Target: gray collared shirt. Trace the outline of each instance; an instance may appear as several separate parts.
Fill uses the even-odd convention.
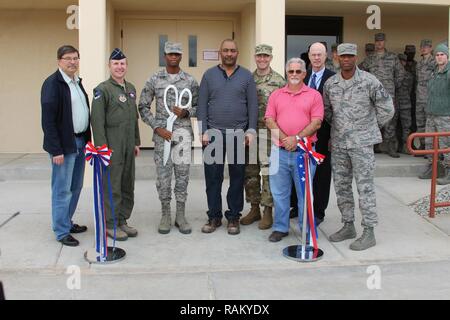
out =
[[[59,70],[70,89],[71,96],[72,114],[74,133],[80,133],[84,132],[88,129],[89,121],[89,111],[87,103],[84,95],[79,85],[79,79],[75,74],[74,79],[72,79],[60,69]]]

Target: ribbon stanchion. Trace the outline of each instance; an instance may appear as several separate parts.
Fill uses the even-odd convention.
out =
[[[299,154],[297,158],[297,163],[299,175],[299,182],[304,199],[303,206],[303,215],[299,217],[299,228],[301,231],[302,244],[286,247],[283,251],[283,255],[288,258],[301,262],[312,262],[321,259],[323,255],[323,251],[318,246],[318,237],[317,228],[315,222],[313,204],[313,195],[312,190],[313,174],[311,168],[320,164],[324,161],[325,156],[314,151],[310,137],[305,137],[298,141],[298,148]],[[300,207],[298,212],[301,212]]]
[[[94,250],[88,250],[85,254],[85,259],[89,262],[102,264],[116,262],[125,258],[126,252],[122,249],[115,246],[117,224],[114,212],[114,204],[112,196],[112,192],[109,167],[112,151],[108,149],[106,145],[97,148],[90,142],[88,142],[85,149],[85,158],[93,168],[93,209],[95,229],[95,237]],[[106,227],[105,207],[104,202],[105,196],[103,190],[104,183],[108,184],[107,185],[109,201],[114,222],[114,229],[113,246],[109,248],[108,243]]]

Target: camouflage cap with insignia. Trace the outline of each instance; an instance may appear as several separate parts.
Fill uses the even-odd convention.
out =
[[[265,44],[260,44],[255,47],[255,55],[264,54],[271,56],[272,56],[272,50],[273,50],[272,46]]]
[[[404,54],[401,53],[399,54],[398,55],[399,60],[406,61],[407,61],[407,56]]]
[[[370,52],[376,51],[375,50],[375,45],[372,43],[369,43],[365,44],[365,51]]]
[[[338,46],[337,51],[338,55],[357,55],[357,45],[352,43],[343,43]]]
[[[386,39],[386,35],[383,33],[376,33],[374,37],[375,41],[385,41]]]
[[[416,51],[416,46],[414,45],[406,45],[405,48],[405,53],[415,53]]]
[[[166,42],[165,44],[165,48],[164,50],[165,54],[175,53],[180,54],[182,54],[182,44],[180,43]]]
[[[427,46],[432,47],[432,40],[428,39],[423,39],[421,42],[420,47],[424,47]]]

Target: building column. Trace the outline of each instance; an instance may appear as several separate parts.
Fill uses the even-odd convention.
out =
[[[107,32],[106,19],[107,15],[106,0],[79,0],[79,48],[81,57],[80,64],[80,75],[83,79],[83,84],[89,96],[92,97],[92,90],[101,82],[105,80],[106,75],[107,57],[106,48],[107,40],[106,42]]]
[[[285,0],[274,1],[260,0],[256,0],[256,44],[265,43],[274,47],[273,53],[272,68],[283,76],[285,72]]]
[[[256,17],[255,10],[255,3],[250,3],[245,6],[241,12],[241,31],[240,33],[239,58],[240,63],[250,70],[254,70],[256,66],[254,57],[255,39],[255,29],[256,25],[255,18]]]
[[[83,85],[91,101],[93,90],[97,85],[105,80],[106,76],[107,57],[106,46],[107,29],[106,20],[107,15],[106,0],[79,0],[79,40],[80,62],[80,76],[83,80]],[[84,187],[92,187],[92,178],[93,172],[92,167],[86,164],[84,183]]]

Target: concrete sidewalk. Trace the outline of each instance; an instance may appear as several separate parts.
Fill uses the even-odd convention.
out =
[[[4,180],[50,180],[51,172],[49,157],[46,153],[34,154],[0,154],[0,181]],[[416,158],[409,155],[403,155],[398,159],[394,159],[385,154],[376,154],[377,164],[376,177],[416,177],[418,172],[422,171],[426,162],[423,158]],[[153,150],[142,150],[141,156],[136,159],[136,180],[143,180],[156,179],[156,172],[153,157]],[[203,169],[201,149],[195,148],[192,153],[191,179],[203,179]]]
[[[299,243],[297,220],[291,220],[291,234],[278,243],[270,243],[267,239],[271,231],[260,231],[256,224],[241,227],[241,233],[236,236],[228,235],[224,226],[212,234],[204,234],[199,231],[206,220],[206,202],[204,180],[191,179],[186,213],[193,228],[192,235],[182,235],[175,227],[167,236],[156,233],[160,215],[160,207],[154,180],[142,179],[136,182],[136,205],[130,224],[139,228],[139,237],[116,244],[127,251],[127,258],[120,263],[108,265],[91,265],[83,259],[84,252],[93,247],[92,190],[86,187],[83,191],[74,222],[87,225],[89,229],[87,233],[75,236],[82,243],[76,248],[64,247],[55,241],[51,228],[50,205],[50,186],[48,180],[7,180],[0,182],[0,225],[18,211],[19,215],[0,227],[0,279],[4,284],[7,299],[238,299],[448,299],[450,295],[450,216],[440,215],[433,219],[421,218],[408,205],[429,194],[429,182],[410,177],[378,177],[376,181],[378,210],[380,223],[376,230],[377,246],[361,253],[349,250],[350,240],[342,243],[330,243],[326,238],[342,226],[333,189],[326,219],[319,229],[319,244],[325,254],[322,260],[316,263],[302,264],[284,258],[281,252],[284,247]],[[66,274],[68,266],[78,266],[81,271],[81,290],[70,290],[67,285],[72,274]],[[373,270],[380,276],[381,289],[369,289]],[[357,230],[361,234],[360,215],[357,209]],[[224,194],[228,183],[224,181]],[[8,163],[2,158],[2,164]],[[249,210],[247,205],[244,214]]]

